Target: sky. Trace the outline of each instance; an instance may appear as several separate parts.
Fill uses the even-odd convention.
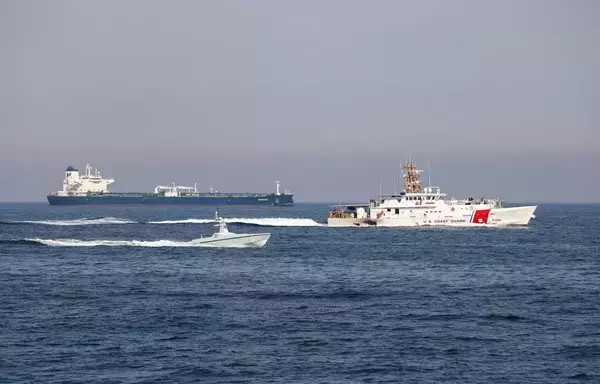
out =
[[[277,180],[301,202],[366,201],[380,191],[401,190],[399,164],[411,158],[451,197],[486,196],[517,202],[600,202],[600,22],[600,2],[593,0],[458,0],[388,1],[312,0],[200,1],[112,0],[84,1],[0,0],[0,201],[44,201],[47,194],[60,188],[67,165],[83,169],[86,161],[114,179],[112,191],[150,191],[157,185],[175,183],[229,191],[273,191]]]

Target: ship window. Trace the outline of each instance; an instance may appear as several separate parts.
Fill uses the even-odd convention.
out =
[[[387,208],[387,212],[391,212],[391,209],[389,208]]]
[[[399,211],[398,207],[396,210],[395,208],[395,213],[398,214],[399,214],[400,209]]]

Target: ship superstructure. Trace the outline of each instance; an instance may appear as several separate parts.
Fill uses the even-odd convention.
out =
[[[474,199],[470,197],[466,199],[448,199],[438,186],[423,187],[420,181],[422,171],[417,169],[412,161],[403,166],[404,191],[398,194],[386,195],[381,195],[369,202],[368,206],[364,206],[351,212],[347,212],[349,207],[342,211],[338,208],[331,211],[328,220],[328,226],[359,226],[374,225],[387,227],[440,225],[447,226],[496,225],[527,225],[532,217],[537,206],[503,207],[500,199]]]
[[[50,205],[78,205],[117,204],[142,205],[149,204],[160,205],[164,204],[221,205],[263,205],[286,206],[294,205],[293,194],[288,190],[280,192],[280,182],[276,180],[276,191],[271,193],[263,193],[245,192],[237,193],[219,192],[211,187],[208,192],[199,192],[195,183],[193,187],[177,185],[174,183],[170,186],[159,185],[154,188],[154,192],[110,192],[107,187],[114,182],[114,178],[103,178],[98,170],[86,163],[85,172],[82,176],[78,170],[70,165],[65,171],[65,176],[61,190],[47,196]]]
[[[94,169],[88,164],[85,165],[85,173],[81,176],[78,170],[71,166],[66,169],[61,191],[56,192],[56,196],[69,196],[84,195],[90,193],[104,193],[108,192],[108,185],[115,183],[113,178],[103,179],[98,169]]]

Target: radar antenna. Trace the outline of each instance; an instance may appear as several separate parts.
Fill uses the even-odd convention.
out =
[[[417,170],[413,162],[409,160],[409,162],[401,168],[404,170],[404,175],[403,173],[405,192],[408,193],[423,193],[424,191],[423,187],[420,181],[420,175],[422,171],[421,170]]]

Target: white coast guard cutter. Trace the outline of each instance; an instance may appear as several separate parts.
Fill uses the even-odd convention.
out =
[[[461,200],[446,198],[446,194],[441,192],[440,188],[431,186],[424,188],[419,179],[422,171],[416,169],[411,160],[403,167],[404,173],[404,191],[399,194],[379,196],[368,204],[357,204],[342,206],[337,206],[329,212],[328,226],[375,226],[391,227],[414,226],[486,226],[527,225],[534,214],[537,206],[503,207],[499,199],[483,199],[476,200],[472,198]]]

